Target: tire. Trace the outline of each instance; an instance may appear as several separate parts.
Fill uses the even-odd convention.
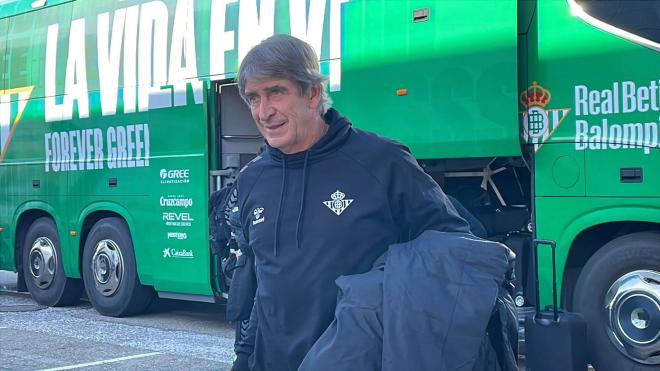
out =
[[[82,266],[83,276],[87,296],[96,310],[103,315],[115,317],[120,317],[138,314],[143,312],[153,300],[154,292],[152,288],[141,284],[138,278],[133,244],[128,226],[123,219],[116,217],[109,217],[100,220],[93,226],[85,242]]]
[[[590,361],[597,371],[660,370],[660,339],[655,337],[660,335],[660,311],[657,306],[660,305],[660,232],[640,232],[616,238],[603,246],[590,258],[580,274],[573,297],[573,310],[583,314],[587,323],[588,355]]]
[[[55,222],[50,217],[40,217],[31,224],[27,231],[22,250],[22,266],[26,285],[32,297],[37,303],[47,306],[66,306],[76,303],[80,298],[82,291],[82,280],[66,277],[64,272],[62,258],[60,241]]]

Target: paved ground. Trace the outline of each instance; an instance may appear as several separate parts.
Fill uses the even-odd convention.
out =
[[[46,308],[39,306],[27,295],[7,292],[15,289],[13,273],[0,271],[0,370],[58,370],[83,368],[87,370],[229,370],[233,355],[233,326],[223,320],[223,307],[217,305],[163,300],[158,301],[152,305],[146,314],[129,318],[113,318],[101,316],[86,301],[68,308]]]
[[[0,370],[34,370],[49,371],[75,369],[98,370],[229,370],[233,357],[233,347],[234,331],[233,326],[224,320],[224,307],[217,305],[169,300],[157,300],[145,314],[128,318],[115,318],[100,316],[87,301],[82,301],[75,306],[64,308],[48,308],[37,305],[28,294],[15,293],[16,274],[0,270]],[[519,367],[525,371],[525,359],[521,357]],[[523,342],[520,350],[525,351]]]

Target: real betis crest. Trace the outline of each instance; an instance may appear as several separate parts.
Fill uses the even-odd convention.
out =
[[[323,201],[324,204],[337,215],[339,215],[350,205],[351,205],[354,200],[352,199],[345,199],[345,194],[338,190],[332,194],[331,197],[332,200],[327,201]]]
[[[522,112],[523,132],[522,134],[525,142],[534,145],[534,151],[537,152],[542,146],[556,131],[570,112],[570,108],[554,109],[545,109],[552,97],[550,91],[544,88],[534,81],[532,85],[525,91],[520,94],[520,103],[527,109]]]

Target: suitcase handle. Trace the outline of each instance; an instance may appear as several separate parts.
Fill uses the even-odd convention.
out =
[[[538,261],[538,245],[548,245],[551,247],[552,255],[552,277],[553,299],[553,317],[555,322],[559,321],[558,320],[557,292],[556,277],[556,242],[551,240],[535,239],[533,241],[535,248],[534,264],[535,268],[536,294],[536,312],[537,318],[540,314],[540,297]]]

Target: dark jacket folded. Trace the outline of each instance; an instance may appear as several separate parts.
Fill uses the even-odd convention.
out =
[[[381,370],[385,371],[416,370],[470,370],[481,369],[504,370],[515,369],[517,334],[515,315],[511,319],[512,307],[509,294],[503,289],[509,265],[509,251],[504,245],[475,237],[469,234],[427,231],[411,242],[389,246],[384,271],[378,268],[364,274],[340,277],[336,282],[340,290],[334,320],[310,350],[300,366],[299,371]]]

